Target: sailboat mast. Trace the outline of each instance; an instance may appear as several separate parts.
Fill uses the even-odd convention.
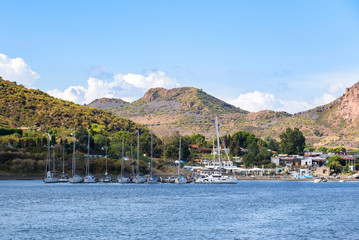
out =
[[[139,142],[139,134],[140,136],[139,127],[138,130],[138,135],[137,150],[137,156],[136,169],[138,175],[139,173],[139,145],[140,147]]]
[[[153,153],[153,149],[152,134],[152,129],[151,131],[151,154],[150,152],[151,157],[150,162],[150,175],[152,178],[152,163]]]
[[[222,174],[222,166],[220,152],[220,144],[219,137],[218,122],[218,118],[216,115],[216,121],[215,119],[216,127],[217,142],[218,152],[219,165],[220,169],[220,174]]]
[[[46,164],[46,168],[45,173],[48,171],[51,171],[50,164],[51,160],[50,149],[50,139],[48,139],[48,151]]]
[[[55,172],[55,146],[53,146],[53,172]]]
[[[121,170],[121,177],[123,177],[124,173],[124,134],[123,132],[122,139],[122,155]]]
[[[213,157],[213,164],[214,164],[216,160],[215,157],[215,147],[214,149],[215,144],[214,135],[213,137],[213,147],[212,151]]]
[[[135,174],[134,162],[133,159],[134,159],[133,152],[133,146],[131,142],[131,164],[132,176],[136,175]]]
[[[178,174],[180,177],[180,169],[181,155],[181,136],[180,134],[179,148],[179,152],[178,167]]]
[[[73,137],[74,135],[73,142],[73,152],[72,167],[72,174],[73,176],[76,172],[76,165],[75,150],[75,138],[76,140],[75,135],[75,124],[74,126],[74,132]]]
[[[107,175],[108,168],[107,157],[107,137],[105,137],[105,154],[106,166],[106,170],[105,174]]]
[[[63,140],[63,146],[62,151],[63,149],[63,154],[62,161],[63,159],[62,164],[62,174],[64,174],[64,153],[65,145]]]
[[[89,166],[90,150],[90,135],[88,131],[88,141],[87,152],[87,156],[86,171],[86,175],[89,175]]]

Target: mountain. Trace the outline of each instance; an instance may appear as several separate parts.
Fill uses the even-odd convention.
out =
[[[183,87],[181,88],[166,89],[162,88],[153,88],[148,90],[143,97],[136,101],[123,107],[112,110],[116,115],[126,118],[133,119],[146,125],[151,126],[155,133],[161,135],[167,135],[174,131],[181,131],[182,134],[200,133],[207,132],[214,129],[214,116],[224,116],[230,114],[246,115],[248,112],[229,104],[206,93],[203,90],[191,87]]]
[[[27,127],[36,126],[43,130],[47,128],[57,128],[61,127],[68,128],[73,128],[74,124],[79,127],[89,128],[91,124],[95,123],[106,126],[108,132],[114,132],[122,130],[135,131],[138,125],[130,120],[118,117],[109,112],[94,108],[79,105],[72,102],[55,98],[37,89],[28,89],[21,85],[18,85],[14,82],[3,80],[0,76],[0,127],[16,126],[23,127]]]
[[[107,98],[99,98],[101,99],[97,99],[88,104],[87,106],[92,107],[99,108],[103,110],[110,110],[118,108],[121,108],[129,104],[128,102],[121,100],[123,99]]]
[[[243,130],[253,133],[259,137],[270,137],[278,139],[281,132],[285,131],[286,127],[298,128],[304,133],[308,144],[315,147],[324,146],[330,147],[343,146],[350,148],[355,148],[359,146],[358,140],[359,132],[359,82],[346,90],[345,94],[334,101],[328,104],[303,112],[292,114],[267,110],[253,113],[241,109],[229,104],[206,93],[202,90],[190,87],[178,88],[170,89],[158,88],[149,89],[142,98],[130,104],[114,106],[111,111],[117,115],[149,126],[158,136],[167,135],[175,131],[181,131],[182,134],[188,134],[199,133],[209,137],[215,135],[214,120],[215,116],[219,116],[220,128],[221,134],[232,134],[237,131]]]

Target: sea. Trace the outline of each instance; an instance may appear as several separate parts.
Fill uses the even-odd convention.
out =
[[[66,183],[46,184],[39,180],[0,180],[0,239],[170,239],[359,239],[359,182],[330,182],[324,183],[277,181],[239,181],[237,185],[157,184],[134,184],[122,185],[117,183],[73,184]]]

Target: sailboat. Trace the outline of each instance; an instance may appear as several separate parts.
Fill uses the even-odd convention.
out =
[[[237,179],[236,177],[222,176],[222,165],[221,160],[220,145],[219,136],[218,123],[218,119],[216,116],[215,122],[216,126],[217,144],[218,151],[219,167],[219,173],[210,174],[206,176],[203,176],[199,178],[195,181],[195,183],[212,184],[235,184],[237,183]]]
[[[140,133],[138,128],[138,133],[137,150],[137,157],[136,166],[137,174],[136,176],[133,180],[133,182],[138,184],[146,182],[146,178],[141,174],[140,175],[139,168],[139,145],[140,147],[139,142],[139,137]]]
[[[53,169],[51,173],[51,157],[50,144],[51,138],[49,134],[48,135],[49,138],[48,143],[48,155],[46,165],[46,172],[44,182],[47,183],[57,183],[59,181],[57,177],[56,179],[54,176],[55,168],[55,155],[53,155]]]
[[[152,184],[158,183],[157,178],[153,176],[152,162],[153,158],[153,150],[152,135],[152,129],[151,132],[151,151],[150,155],[151,153],[150,166],[150,175],[147,179],[147,183]]]
[[[90,156],[90,135],[88,131],[88,144],[87,149],[88,149],[87,153],[86,168],[86,175],[84,179],[84,183],[96,183],[96,178],[92,175],[90,173],[90,168],[89,164]]]
[[[127,162],[128,158],[126,156],[125,158],[124,147],[124,133],[122,136],[122,154],[121,169],[121,173],[118,179],[118,183],[130,183],[131,181],[129,177],[125,177],[124,174],[124,163],[125,159]]]
[[[112,182],[112,178],[108,175],[108,168],[107,153],[107,137],[105,140],[105,160],[106,164],[105,166],[106,168],[104,177],[100,179],[100,182],[106,183],[110,183]]]
[[[74,132],[73,137],[74,135],[73,144],[73,151],[72,168],[72,176],[69,180],[70,183],[81,183],[83,182],[83,178],[77,174],[76,169],[76,162],[75,145],[75,140],[76,142],[75,133],[75,124],[74,127]]]
[[[66,175],[64,171],[64,157],[65,153],[64,155],[65,147],[64,142],[63,140],[63,144],[62,151],[63,149],[62,158],[62,173],[59,178],[59,182],[65,183],[63,182],[68,182],[67,176]]]
[[[181,174],[180,170],[181,162],[181,136],[180,134],[179,148],[179,152],[178,167],[178,175],[175,180],[175,183],[178,184],[182,184],[187,183],[187,179],[182,175]]]

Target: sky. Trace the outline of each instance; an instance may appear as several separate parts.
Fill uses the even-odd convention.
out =
[[[113,1],[109,0],[45,1],[0,1],[1,8],[0,21],[0,75],[5,79],[47,92],[53,96],[83,104],[101,97],[120,98],[130,102],[141,98],[148,89],[154,87],[172,88],[189,86],[202,89],[209,94],[248,111],[274,110],[295,113],[328,103],[343,94],[345,89],[359,81],[359,2],[346,0],[256,0],[250,1],[170,0],[149,0]]]

